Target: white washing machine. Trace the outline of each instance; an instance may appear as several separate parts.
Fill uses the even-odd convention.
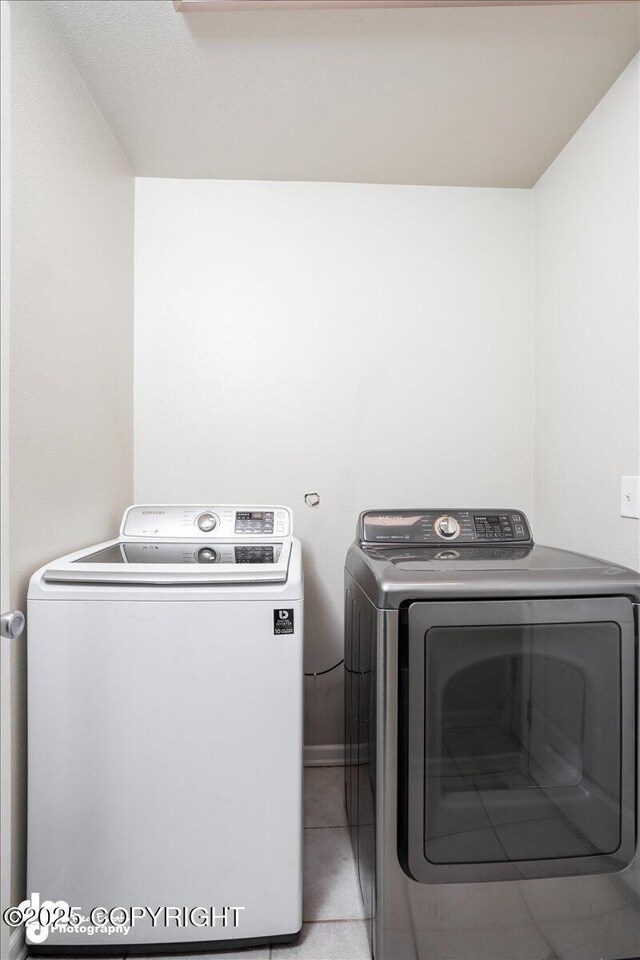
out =
[[[31,953],[127,954],[173,949],[180,952],[294,940],[302,925],[303,589],[300,542],[293,537],[291,511],[280,506],[150,505],[130,507],[125,513],[118,538],[55,560],[33,575],[28,593],[28,895],[69,904],[72,912],[56,929],[31,926],[27,938]]]

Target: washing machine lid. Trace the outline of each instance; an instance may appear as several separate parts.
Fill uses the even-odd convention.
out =
[[[273,583],[286,581],[292,541],[229,543],[213,542],[207,545],[199,542],[135,541],[117,539],[94,546],[55,561],[45,568],[43,578],[48,582],[183,584]]]
[[[43,569],[43,579],[48,582],[180,584],[282,583],[287,579],[292,541],[292,520],[290,510],[280,506],[226,505],[151,505],[130,506],[124,513],[119,538],[75,552],[53,562]]]
[[[136,541],[118,539],[94,546],[59,559],[46,567],[43,574],[44,581],[62,582],[141,583],[155,584],[188,583],[247,583],[282,582],[286,580],[291,549],[291,540],[270,542],[218,543],[204,544],[200,542]]]

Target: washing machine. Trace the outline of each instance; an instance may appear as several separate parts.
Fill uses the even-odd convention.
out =
[[[346,797],[349,825],[375,960],[588,960],[637,957],[640,951],[637,748],[639,574],[603,560],[534,544],[528,518],[518,509],[449,509],[373,510],[360,515],[356,540],[347,553],[345,575]]]
[[[302,924],[303,594],[300,542],[293,536],[291,511],[281,505],[134,505],[125,512],[118,537],[47,564],[31,578],[28,596],[28,894],[38,901],[68,904],[54,915],[58,924],[28,924],[27,943],[31,953],[99,955],[229,948],[296,939]]]

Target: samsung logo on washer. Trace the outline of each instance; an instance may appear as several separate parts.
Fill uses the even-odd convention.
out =
[[[143,510],[142,513],[144,515],[163,515],[165,514],[165,510]]]

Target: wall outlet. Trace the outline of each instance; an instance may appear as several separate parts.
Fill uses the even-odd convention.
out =
[[[634,476],[623,476],[621,483],[621,516],[640,519],[640,477]]]

